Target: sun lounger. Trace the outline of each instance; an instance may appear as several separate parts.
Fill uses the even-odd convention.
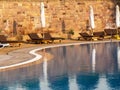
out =
[[[19,43],[19,41],[7,40],[7,39],[4,35],[0,35],[0,43]]]
[[[41,43],[42,43],[43,38],[41,38],[36,34],[38,33],[31,33],[27,35],[29,36],[31,40],[27,40],[30,42],[35,42],[36,44]]]
[[[15,46],[16,43],[20,44],[18,46],[22,45],[20,43],[23,41],[11,40],[7,40],[7,37],[3,35],[0,35],[0,43],[1,43],[3,47],[9,46]],[[10,45],[10,44],[11,44],[12,45]]]
[[[97,37],[98,40],[103,40],[105,35],[104,31],[100,31],[98,32],[93,32],[93,36],[96,37]]]
[[[49,33],[44,33],[43,36],[43,40],[48,40],[54,42],[54,40],[59,40],[60,43],[61,41],[61,40],[65,39],[61,37],[54,37]]]
[[[0,35],[0,43],[5,44],[5,45],[10,43],[11,44],[19,43],[19,46],[22,45],[20,43],[24,42],[23,41],[13,40],[7,40],[7,37],[3,35]]]
[[[85,32],[81,33],[79,33],[82,37],[84,40],[92,40],[93,35],[91,35]]]
[[[116,36],[118,34],[117,29],[104,29],[104,30],[106,34],[106,36],[110,36],[110,38],[113,38],[115,34]]]
[[[104,30],[107,36],[108,35],[112,35],[110,36],[117,35],[117,29],[104,29]]]

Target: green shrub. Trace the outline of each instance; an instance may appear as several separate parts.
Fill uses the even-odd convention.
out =
[[[70,29],[68,33],[69,34],[74,35],[74,30],[72,29]]]

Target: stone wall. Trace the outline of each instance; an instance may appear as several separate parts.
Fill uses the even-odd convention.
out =
[[[98,30],[102,30],[105,28],[106,24],[110,24],[109,25],[114,27],[115,21],[115,12],[114,14],[115,8],[115,3],[112,2],[114,1],[108,0],[44,0],[45,8],[46,26],[44,29],[46,30],[58,32],[66,32],[71,29],[75,30],[73,31],[78,31],[80,32],[84,30],[86,30],[86,28],[89,24],[89,6],[92,5],[94,10],[95,20],[95,30],[100,31]],[[40,17],[40,1],[42,0],[35,0],[31,1],[29,0],[23,1],[11,0],[2,0],[4,1],[0,1],[0,33],[13,34],[13,32],[16,33],[16,29],[18,34],[26,34],[32,32],[38,32],[42,30],[41,28]]]

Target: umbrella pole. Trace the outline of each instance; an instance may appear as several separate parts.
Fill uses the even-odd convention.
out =
[[[93,35],[93,28],[92,30],[92,37]]]
[[[42,38],[44,38],[44,31],[42,26],[42,34],[43,32]]]
[[[93,29],[91,29],[91,34],[92,38],[91,38],[93,41]]]
[[[117,32],[116,39],[119,39],[119,30],[118,32],[119,28],[117,28]]]
[[[118,27],[117,29],[117,40],[118,38]]]

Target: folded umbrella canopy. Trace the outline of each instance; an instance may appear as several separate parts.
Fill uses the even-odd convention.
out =
[[[45,3],[41,2],[41,27],[43,27],[44,29],[45,25],[45,13],[44,8],[44,4]]]
[[[42,32],[43,34],[44,33],[44,32],[43,28],[45,27],[45,13],[44,8],[44,4],[45,3],[41,2],[41,19],[40,17],[41,21]],[[43,35],[43,39],[44,38],[44,34]]]
[[[120,16],[119,7],[120,6],[116,5],[116,26],[117,28],[120,27]]]
[[[90,6],[90,15],[89,13],[90,17],[89,15],[90,19],[90,26],[93,30],[95,28],[94,19],[94,15],[93,8],[94,7]]]

